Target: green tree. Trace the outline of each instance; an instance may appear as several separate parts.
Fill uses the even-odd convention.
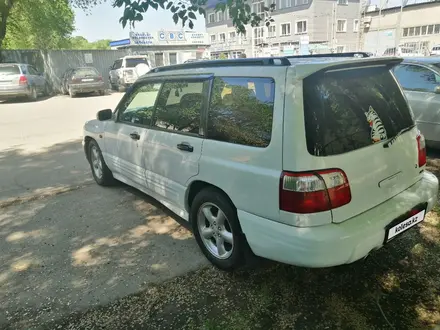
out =
[[[11,10],[9,16],[10,22],[4,40],[4,48],[23,49],[55,49],[64,47],[74,29],[74,13],[67,0],[18,0]]]
[[[76,36],[71,38],[70,37],[69,44],[64,48],[73,49],[90,50],[97,49],[101,50],[110,49],[110,48],[109,44],[111,40],[106,39],[100,40],[98,40],[94,42],[90,42],[85,38],[81,36]]]
[[[177,0],[173,1],[167,0],[114,0],[113,6],[122,8],[123,6],[124,10],[123,16],[119,19],[124,27],[128,23],[134,26],[135,22],[143,21],[143,14],[152,9],[157,10],[160,8],[169,11],[175,24],[180,22],[183,28],[187,24],[191,30],[194,26],[194,22],[197,18],[196,14],[205,15],[205,7],[208,0]],[[251,4],[246,0],[226,0],[218,2],[214,10],[224,12],[228,7],[230,17],[232,18],[232,22],[238,33],[245,33],[246,29],[245,26],[249,23],[252,27],[259,26],[262,22],[268,27],[273,21],[271,14],[275,8],[275,4],[263,8],[264,13],[263,18],[259,15],[251,12]]]

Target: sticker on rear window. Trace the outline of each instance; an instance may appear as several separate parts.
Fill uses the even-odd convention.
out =
[[[382,121],[372,106],[369,106],[369,110],[365,114],[368,122],[370,126],[370,134],[372,142],[375,143],[382,141],[387,139],[387,133]]]

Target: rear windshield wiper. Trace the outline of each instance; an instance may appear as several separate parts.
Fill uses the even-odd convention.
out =
[[[406,132],[411,130],[412,129],[417,125],[414,124],[401,130],[393,137],[391,138],[382,145],[384,146],[382,147],[387,148],[393,144],[399,136]]]

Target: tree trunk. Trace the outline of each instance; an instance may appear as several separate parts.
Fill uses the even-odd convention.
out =
[[[0,5],[0,62],[3,62],[3,57],[1,51],[2,53],[4,39],[6,35],[7,27],[7,20],[11,9],[13,5],[14,0],[1,0],[5,2]]]

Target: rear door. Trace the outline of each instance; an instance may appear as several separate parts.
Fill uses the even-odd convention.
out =
[[[0,65],[0,89],[6,89],[12,87],[12,86],[17,87],[19,84],[19,80],[21,73],[21,71],[19,65],[15,64],[2,64],[4,65]]]
[[[398,65],[394,70],[395,75],[405,92],[406,96],[414,114],[416,122],[420,130],[425,136],[428,141],[440,141],[440,94],[437,93],[440,86],[440,75],[430,68],[426,66],[411,64]]]
[[[188,76],[177,79],[168,78],[164,82],[158,97],[153,118],[152,128],[148,133],[143,144],[147,184],[150,189],[181,209],[184,209],[185,190],[189,179],[199,174],[199,160],[201,156],[203,141],[201,119],[202,109],[207,107],[208,98],[209,78]]]
[[[348,179],[351,191],[351,200],[348,204],[332,210],[332,222],[341,222],[381,204],[409,187],[419,180],[421,170],[418,166],[417,132],[412,115],[401,90],[390,70],[390,66],[383,64],[391,61],[380,59],[372,59],[325,69],[308,76],[303,81],[303,117],[289,118],[285,111],[285,126],[295,120],[304,123],[305,140],[300,134],[303,127],[297,126],[298,130],[295,135],[296,147],[285,139],[283,165],[285,170],[302,171],[337,168],[344,171]],[[386,148],[386,142],[403,129],[410,129]],[[288,149],[297,149],[297,153],[293,156]]]

